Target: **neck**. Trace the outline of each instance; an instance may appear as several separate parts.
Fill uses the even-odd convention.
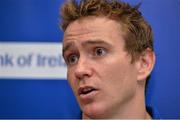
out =
[[[138,118],[141,119],[147,119],[151,120],[152,118],[148,112],[146,110],[144,117],[145,118]],[[83,113],[82,119],[84,120],[85,119],[91,119],[91,118],[87,116]],[[127,116],[123,119],[131,119],[129,118],[134,119],[138,119],[136,118],[131,116],[127,117]],[[121,118],[123,117],[118,117]]]

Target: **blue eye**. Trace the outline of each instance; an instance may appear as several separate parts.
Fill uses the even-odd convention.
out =
[[[67,59],[68,64],[75,64],[78,60],[78,56],[74,54],[72,55],[70,55]]]
[[[102,56],[106,54],[107,53],[106,49],[102,48],[96,48],[95,51],[95,55],[98,56]]]

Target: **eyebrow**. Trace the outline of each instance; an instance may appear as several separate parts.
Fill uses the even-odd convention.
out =
[[[74,46],[74,42],[68,42],[65,46],[64,48],[63,46],[63,53],[62,54],[64,58],[64,53],[73,46]]]
[[[100,39],[97,39],[93,40],[89,40],[82,43],[82,46],[92,45],[101,44],[108,46],[113,46],[111,44]]]
[[[104,41],[100,39],[95,39],[93,40],[88,40],[84,42],[81,43],[81,45],[85,47],[85,46],[89,45],[93,45],[102,44],[108,46],[113,46],[111,44]],[[63,47],[63,55],[64,57],[64,53],[73,46],[74,46],[74,42],[70,42],[66,43],[65,47]]]

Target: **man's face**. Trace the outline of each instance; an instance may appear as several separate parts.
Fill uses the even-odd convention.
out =
[[[115,21],[102,17],[87,17],[82,19],[75,21],[69,25],[65,32],[64,36],[63,49],[64,57],[68,67],[68,71],[67,76],[70,84],[79,103],[82,110],[85,115],[93,118],[97,117],[101,118],[102,117],[107,118],[112,115],[124,108],[123,108],[125,104],[132,100],[135,95],[136,91],[137,83],[137,70],[136,65],[131,63],[131,56],[126,52],[124,48],[125,44],[123,37],[124,32],[120,25]]]

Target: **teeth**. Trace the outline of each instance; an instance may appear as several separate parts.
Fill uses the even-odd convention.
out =
[[[86,92],[91,90],[91,88],[87,88],[83,89],[83,92]]]
[[[81,93],[83,94],[87,94],[93,91],[94,89],[89,87],[87,88],[82,89]]]

